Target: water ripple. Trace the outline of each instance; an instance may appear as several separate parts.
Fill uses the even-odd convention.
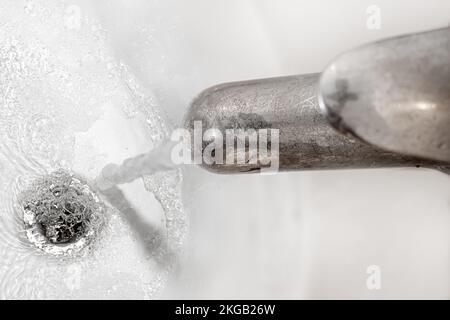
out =
[[[148,298],[159,293],[168,276],[171,265],[158,264],[155,257],[160,251],[144,255],[136,244],[139,240],[133,229],[116,209],[108,210],[110,220],[98,242],[93,244],[88,256],[68,258],[54,257],[42,252],[31,244],[26,237],[22,211],[18,204],[22,192],[38,177],[55,171],[61,168],[71,170],[75,153],[75,135],[88,130],[103,114],[103,105],[127,103],[122,110],[128,118],[142,117],[148,125],[147,129],[153,142],[160,140],[167,134],[168,130],[155,98],[148,91],[143,89],[124,64],[116,61],[108,46],[97,22],[89,17],[75,30],[64,25],[66,9],[63,1],[38,0],[33,2],[33,7],[25,10],[21,1],[8,1],[0,12],[2,23],[0,30],[0,299],[43,298]],[[179,248],[186,233],[186,219],[179,197],[179,173],[169,174],[148,180],[147,189],[154,193],[167,217],[165,226],[170,248]]]

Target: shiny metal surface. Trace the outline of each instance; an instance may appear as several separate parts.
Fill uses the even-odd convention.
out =
[[[331,124],[341,132],[350,133],[371,144],[390,151],[441,161],[450,162],[450,27],[437,30],[388,39],[363,46],[345,53],[336,59],[322,74],[320,82],[320,98],[321,104]]]
[[[349,136],[342,135],[331,127],[325,115],[320,110],[317,95],[317,86],[320,74],[301,75],[223,84],[209,88],[201,93],[192,103],[185,120],[185,126],[192,130],[194,121],[202,120],[203,130],[214,127],[224,134],[226,130],[232,128],[249,129],[272,128],[279,129],[279,166],[280,171],[293,170],[318,169],[372,168],[379,167],[417,166],[431,167],[445,170],[445,164],[416,158],[389,152],[362,142]],[[208,170],[219,173],[257,172],[262,168],[261,164],[214,163],[210,165],[203,163],[202,166]]]

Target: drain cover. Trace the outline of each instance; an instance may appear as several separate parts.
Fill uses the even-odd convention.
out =
[[[70,172],[60,170],[36,180],[29,189],[23,195],[21,202],[28,239],[42,249],[56,253],[63,253],[68,250],[81,249],[93,238],[100,224],[104,211],[104,207],[98,197],[87,184]],[[64,245],[60,248],[54,247]]]

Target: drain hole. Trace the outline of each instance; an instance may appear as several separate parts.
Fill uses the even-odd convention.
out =
[[[29,240],[45,250],[45,243],[53,245],[64,245],[77,244],[72,248],[81,248],[93,237],[99,227],[104,208],[100,200],[87,184],[73,174],[67,171],[60,170],[53,173],[37,179],[32,185],[23,195],[21,201],[27,233]]]

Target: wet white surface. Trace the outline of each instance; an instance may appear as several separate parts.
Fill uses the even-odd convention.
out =
[[[205,87],[222,82],[320,71],[340,52],[354,46],[388,36],[445,26],[450,22],[448,1],[376,1],[381,10],[381,30],[368,30],[366,25],[368,1],[247,1],[97,1],[93,7],[87,1],[57,2],[30,1],[40,10],[61,10],[54,19],[44,19],[47,28],[35,28],[44,23],[39,13],[12,33],[24,37],[23,41],[27,46],[36,38],[57,51],[49,51],[57,70],[65,67],[87,72],[77,80],[79,88],[67,94],[81,98],[71,105],[64,100],[54,100],[55,109],[63,105],[78,114],[58,130],[73,132],[73,127],[84,129],[73,137],[68,136],[67,155],[75,151],[73,168],[92,178],[103,164],[149,150],[161,131],[154,122],[148,138],[141,133],[139,120],[120,119],[114,110],[125,108],[127,114],[134,114],[136,104],[156,105],[166,112],[174,125],[180,122],[191,98]],[[402,169],[293,173],[270,176],[217,176],[192,168],[185,173],[183,195],[191,223],[183,262],[172,277],[162,297],[222,298],[449,298],[450,179],[443,174],[427,170]],[[151,296],[147,289],[138,288],[138,282],[149,283],[155,273],[149,272],[136,233],[128,224],[117,222],[118,229],[107,238],[109,250],[99,251],[101,262],[92,274],[83,274],[84,264],[64,265],[59,272],[67,274],[59,282],[50,277],[46,283],[56,292],[70,286],[67,296],[102,297],[134,298]],[[175,212],[180,205],[167,199],[165,191],[154,198],[143,189],[141,180],[122,188],[140,208],[152,207],[150,222],[156,223],[160,212]],[[147,98],[137,95],[126,79],[120,88],[108,85],[108,61],[101,61],[106,67],[93,72],[92,65],[99,56],[99,42],[108,44],[111,63],[125,66],[128,74],[140,84]],[[28,256],[20,261],[14,261],[21,244],[2,252],[11,263],[0,267],[3,280],[23,274],[22,263],[28,263]],[[6,28],[26,7],[25,1],[10,11],[10,1],[1,3],[0,39],[4,42],[11,30]],[[2,281],[1,297],[34,297],[40,295],[35,280],[31,279],[22,292],[8,282]],[[382,289],[367,290],[367,268],[371,264],[381,268]],[[91,17],[99,23],[88,28],[96,37],[79,46],[77,42]],[[35,102],[32,106],[47,105],[37,89],[22,97]],[[59,140],[41,148],[27,147],[37,154],[52,154]],[[32,126],[31,136],[49,141],[44,132]],[[8,203],[12,182],[3,184],[2,195]],[[4,244],[15,243],[15,235],[9,234],[1,240]],[[2,174],[18,166],[10,158],[11,167],[2,166]],[[109,89],[107,97],[98,94],[99,85]],[[175,230],[170,237],[176,244],[182,235]],[[153,192],[165,180],[154,179]],[[46,120],[32,121],[37,125],[48,127]],[[89,64],[86,69],[77,65],[78,61]],[[24,104],[24,112],[28,112],[31,104]],[[81,28],[77,26],[78,8]],[[99,111],[89,117],[90,109]],[[26,8],[25,14],[36,12]],[[18,110],[10,119],[17,119]]]
[[[0,138],[0,191],[0,298],[9,299],[49,298],[66,299],[70,298],[137,299],[158,297],[173,268],[183,241],[186,228],[186,219],[180,200],[180,173],[176,171],[138,180],[122,187],[103,193],[101,197],[107,208],[104,214],[105,226],[98,231],[95,238],[81,254],[60,256],[51,255],[56,250],[42,250],[27,240],[22,209],[17,200],[28,189],[33,180],[62,168],[75,173],[90,183],[105,165],[150,150],[168,131],[168,122],[163,119],[158,102],[150,90],[144,88],[123,63],[115,57],[107,36],[90,7],[59,1],[2,1],[0,5],[0,49]]]

